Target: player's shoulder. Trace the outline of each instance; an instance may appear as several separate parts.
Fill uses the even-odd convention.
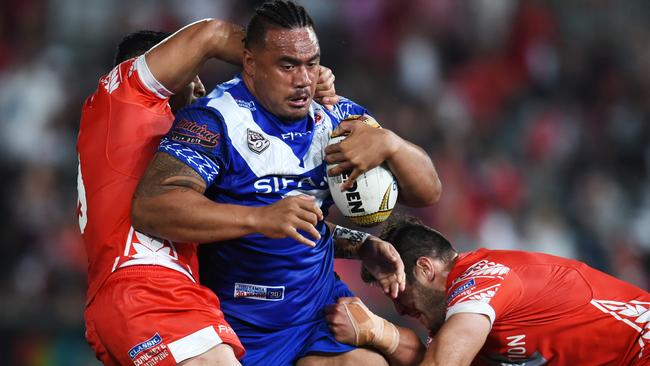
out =
[[[352,100],[345,97],[340,97],[339,102],[333,106],[333,111],[326,111],[335,119],[340,121],[355,115],[359,115],[370,114],[366,108]]]
[[[98,88],[98,93],[104,93],[113,98],[118,99],[137,104],[140,103],[146,106],[166,106],[168,98],[173,94],[157,80],[148,68],[144,54],[124,61],[117,65],[109,72],[100,78]]]
[[[452,271],[451,279],[453,279],[451,286],[476,277],[485,278],[496,278],[503,279],[512,269],[507,257],[502,256],[496,251],[481,248],[477,250],[460,254],[458,259]]]
[[[236,113],[239,109],[244,108],[254,112],[257,108],[253,99],[247,91],[243,81],[240,76],[236,75],[233,79],[217,85],[210,93],[196,101],[193,105],[199,108],[203,108],[208,109],[220,115]]]

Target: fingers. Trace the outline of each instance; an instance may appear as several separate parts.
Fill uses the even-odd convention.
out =
[[[342,153],[338,152],[334,152],[334,153],[327,154],[325,158],[326,163],[330,164],[334,164],[342,162],[346,160],[345,155]]]
[[[321,65],[319,65],[319,73],[318,84],[324,83],[326,81],[332,79],[332,83],[334,81],[335,77],[331,69],[325,66]]]
[[[342,150],[341,143],[342,142],[339,142],[337,143],[326,146],[326,147],[324,150],[325,153],[329,155],[330,154],[337,153],[341,151]]]
[[[356,180],[363,172],[361,169],[356,168],[352,170],[352,171],[349,175],[346,181],[344,181],[341,185],[341,191],[345,191],[353,187],[354,184]],[[340,165],[338,166],[342,165],[344,164],[338,164]]]
[[[333,176],[335,176],[343,173],[352,169],[353,167],[353,163],[349,161],[344,161],[335,166],[328,171],[328,175]]]
[[[320,240],[321,236],[317,229],[312,225],[309,223],[305,221],[299,221],[295,226],[296,229],[307,233],[311,237],[316,240]]]
[[[356,120],[345,120],[340,123],[335,129],[332,134],[334,136],[338,136],[347,134],[351,133],[354,129],[355,125],[357,125]]]
[[[315,197],[307,195],[299,195],[297,197],[307,202],[300,202],[302,203],[300,207],[309,211],[313,213],[317,216],[318,221],[322,221],[324,218],[322,211],[316,202]],[[315,225],[318,223],[316,222],[313,224]]]
[[[297,232],[296,229],[292,228],[292,230],[288,230],[288,237],[292,238],[300,243],[312,248],[316,246],[316,243],[306,238]]]
[[[324,66],[320,66],[320,72],[318,80],[314,97],[315,100],[325,106],[328,110],[332,111],[334,104],[338,103],[339,97],[336,93],[334,82],[335,81],[335,77],[331,70]]]
[[[335,94],[334,95],[321,98],[320,102],[330,111],[331,111],[335,110],[333,106],[339,102],[340,100],[340,96]]]

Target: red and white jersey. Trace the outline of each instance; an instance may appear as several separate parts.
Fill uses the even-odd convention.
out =
[[[78,210],[79,224],[89,260],[87,305],[110,274],[118,268],[134,265],[157,265],[180,271],[195,282],[196,264],[196,245],[175,243],[148,236],[133,229],[130,218],[130,208],[133,194],[141,177],[156,151],[162,136],[168,132],[174,118],[168,103],[170,92],[154,78],[148,67],[144,55],[123,62],[99,80],[98,89],[84,102],[77,145],[79,161],[78,182]]]
[[[447,286],[447,318],[458,313],[479,313],[490,317],[492,328],[484,346],[475,359],[473,365],[524,365],[528,366],[547,365],[629,365],[650,363],[650,297],[649,293],[577,261],[539,253],[479,249],[473,252],[461,254],[449,276]]]

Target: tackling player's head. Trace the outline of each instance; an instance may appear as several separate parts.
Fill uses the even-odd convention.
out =
[[[127,35],[118,44],[114,58],[114,66],[116,66],[124,61],[141,55],[145,53],[150,49],[164,40],[171,35],[171,33],[145,30],[141,30]],[[197,75],[183,90],[177,92],[170,98],[169,103],[173,113],[185,106],[190,104],[198,98],[205,95],[205,88]]]
[[[404,216],[393,219],[385,227],[380,237],[393,245],[400,255],[403,262],[406,276],[406,288],[394,301],[397,310],[400,314],[409,315],[416,318],[429,329],[435,332],[444,323],[446,308],[446,282],[448,274],[456,260],[458,254],[447,239],[435,230],[428,227],[416,218]],[[370,283],[376,281],[365,269],[362,274],[363,280]]]
[[[243,61],[244,71],[244,81],[253,94],[267,110],[284,120],[293,121],[307,116],[314,95],[319,73],[320,49],[312,20],[303,7],[289,1],[277,0],[264,3],[258,7],[246,30],[245,49]]]
[[[146,30],[142,30],[140,31],[134,32],[127,35],[120,41],[117,47],[114,58],[114,66],[116,66],[122,62],[129,59],[143,54],[157,44],[163,41],[163,40],[171,35],[171,33]]]

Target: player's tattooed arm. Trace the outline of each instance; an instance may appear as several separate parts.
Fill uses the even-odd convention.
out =
[[[132,226],[137,230],[158,237],[173,241],[186,242],[209,243],[234,239],[254,233],[260,233],[271,238],[283,238],[290,237],[302,244],[313,247],[317,244],[311,239],[318,240],[321,236],[314,226],[323,219],[323,215],[312,196],[295,196],[287,197],[270,205],[255,207],[232,204],[224,204],[215,202],[205,196],[206,183],[198,173],[179,160],[163,152],[158,152],[145,173],[133,197],[131,211]],[[305,237],[299,232],[307,232]]]
[[[212,202],[204,196],[206,184],[202,177],[190,167],[173,157],[163,152],[158,152],[145,172],[137,188],[132,201],[131,214],[132,223],[135,229],[155,236],[175,241],[198,241],[188,239],[207,239],[205,230],[201,230],[201,226],[207,224],[200,221],[194,222],[188,218],[193,217],[191,205],[196,205],[197,210],[204,209]]]
[[[140,197],[153,197],[164,193],[172,189],[179,189],[183,190],[190,189],[202,194],[206,191],[206,183],[202,178],[195,170],[171,156],[165,153],[157,153],[152,162],[146,171],[135,192],[134,199]]]
[[[399,292],[404,290],[405,286],[405,278],[404,265],[399,254],[393,246],[393,245],[375,236],[366,233],[327,223],[333,232],[334,244],[334,254],[335,258],[347,259],[358,259],[362,261],[363,271],[373,278],[372,282],[382,288],[384,292],[394,298],[398,296]]]

